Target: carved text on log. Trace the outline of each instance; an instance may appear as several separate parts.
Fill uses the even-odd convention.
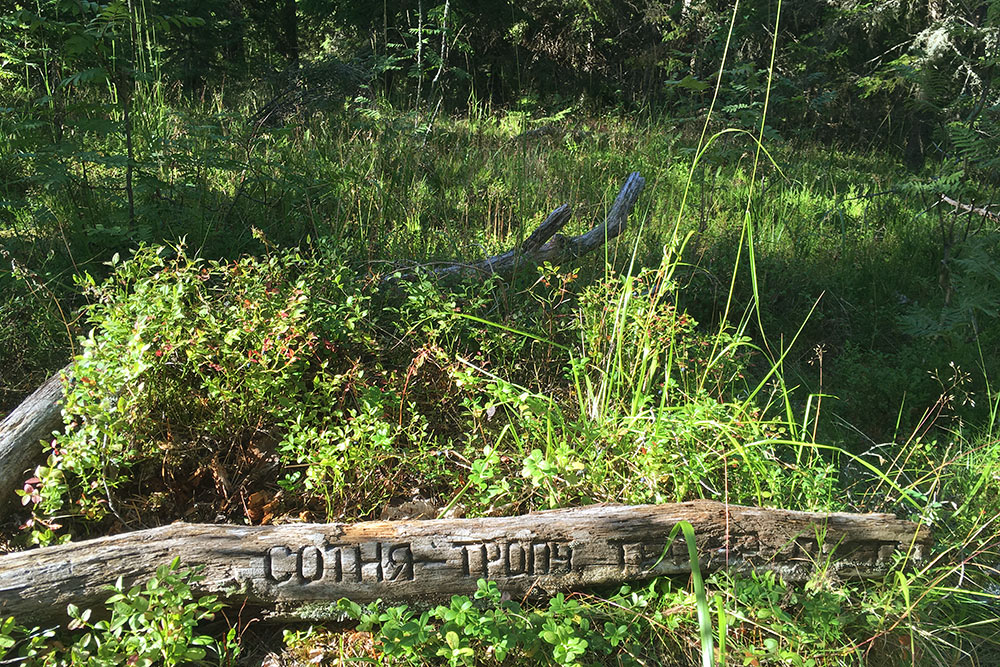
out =
[[[129,586],[153,576],[157,567],[177,557],[187,566],[202,566],[204,579],[193,586],[197,595],[217,594],[228,603],[269,606],[291,615],[298,606],[347,598],[357,602],[425,600],[475,592],[478,579],[494,580],[503,592],[512,596],[537,595],[595,585],[609,585],[690,571],[688,548],[682,536],[667,540],[679,520],[694,526],[699,564],[704,571],[727,567],[736,572],[773,570],[787,581],[806,581],[818,568],[845,578],[879,576],[903,561],[920,562],[932,543],[928,528],[887,515],[800,512],[726,505],[708,500],[670,505],[638,506],[600,505],[508,517],[344,524],[296,524],[276,526],[170,525],[142,531],[0,556],[0,612],[26,622],[59,617],[68,604],[99,606],[107,596],[106,585],[121,575]]]
[[[483,541],[453,542],[454,546],[460,550],[462,576],[478,579],[507,579],[520,576],[570,574],[572,570],[573,546],[565,541],[552,540],[527,542],[499,540],[490,542]]]

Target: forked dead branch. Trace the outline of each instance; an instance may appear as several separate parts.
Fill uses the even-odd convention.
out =
[[[501,254],[485,258],[471,264],[456,262],[434,268],[429,271],[438,278],[449,279],[496,275],[509,278],[522,269],[538,266],[546,262],[560,264],[589,253],[616,238],[625,230],[627,219],[645,185],[645,179],[636,171],[629,175],[610,208],[605,218],[586,233],[572,237],[566,237],[559,233],[572,217],[572,211],[567,203],[557,208],[518,246]],[[401,275],[402,280],[416,277],[412,271]]]

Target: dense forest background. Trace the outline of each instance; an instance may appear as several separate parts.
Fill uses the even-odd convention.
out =
[[[824,582],[790,595],[775,581],[714,581],[720,602],[756,623],[730,622],[730,638],[721,641],[743,664],[852,664],[876,655],[884,664],[995,664],[1000,375],[1000,0],[0,0],[0,415],[72,361],[66,384],[65,429],[44,445],[48,461],[25,480],[22,512],[5,527],[12,545],[45,544],[179,520],[266,522],[376,519],[404,501],[488,516],[593,502],[672,502],[704,497],[791,509],[887,511],[933,526],[939,539],[937,561],[882,588],[838,587]],[[518,246],[547,213],[568,201],[574,207],[572,234],[599,221],[628,173],[638,171],[647,179],[626,233],[602,251],[512,277],[449,283],[433,275],[442,262],[474,261]],[[655,621],[603,644],[579,623],[580,613],[610,622],[637,605],[692,606],[669,584],[574,612],[565,621],[608,660],[666,660],[697,653]],[[573,665],[584,649],[568,639],[541,643],[550,662]],[[312,646],[315,636],[295,634],[289,647]]]

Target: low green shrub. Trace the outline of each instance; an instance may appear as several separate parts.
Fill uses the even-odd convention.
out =
[[[14,618],[8,617],[0,621],[0,654],[6,663],[37,665],[77,665],[91,667],[134,665],[139,667],[226,663],[240,653],[235,631],[231,630],[222,642],[198,632],[198,623],[212,619],[223,606],[215,596],[194,597],[191,586],[202,579],[197,569],[183,569],[176,558],[172,563],[158,567],[155,577],[126,589],[120,577],[111,589],[112,593],[105,603],[106,609],[101,620],[92,620],[92,609],[82,610],[71,604],[66,611],[71,620],[65,630],[21,627]]]
[[[142,247],[127,261],[118,264],[112,277],[99,285],[87,277],[83,285],[92,301],[86,315],[92,327],[70,369],[64,408],[66,428],[54,441],[48,462],[38,469],[37,527],[44,530],[56,527],[49,517],[69,514],[97,521],[115,510],[116,488],[168,467],[189,472],[212,457],[227,457],[232,450],[277,439],[277,451],[294,459],[295,441],[308,426],[301,415],[338,424],[349,410],[344,407],[360,375],[358,360],[371,346],[372,335],[366,321],[368,297],[331,247],[321,246],[311,255],[290,251],[259,260],[248,258],[233,262],[207,261],[189,257],[182,245],[174,249]],[[354,429],[367,429],[376,450],[385,429],[363,419]]]
[[[503,597],[496,583],[481,580],[473,597],[454,595],[449,603],[419,613],[406,605],[385,606],[379,601],[365,606],[344,599],[339,608],[358,623],[357,631],[372,633],[377,650],[385,664],[438,664],[461,665],[513,663],[554,664],[568,667],[611,659],[627,665],[643,665],[643,659],[656,654],[643,642],[650,627],[643,624],[644,616],[652,610],[659,624],[666,620],[663,614],[649,607],[669,607],[672,600],[684,605],[669,621],[675,630],[683,624],[697,632],[693,596],[664,582],[636,592],[625,586],[605,604],[596,604],[588,597],[567,597],[560,593],[550,599],[546,606],[530,607]]]
[[[54,439],[48,459],[21,491],[37,543],[54,541],[67,517],[94,523],[113,516],[121,521],[129,504],[147,513],[191,479],[208,476],[219,484],[223,460],[247,481],[251,450],[272,450],[281,469],[265,481],[295,492],[333,518],[350,505],[352,517],[370,515],[412,481],[454,501],[466,490],[489,502],[471,512],[492,512],[499,502],[516,509],[623,498],[637,502],[688,499],[724,481],[699,478],[724,470],[722,453],[731,439],[766,440],[769,432],[732,399],[742,387],[747,348],[737,336],[710,337],[673,304],[677,287],[659,271],[642,271],[635,277],[609,275],[576,294],[575,273],[546,265],[517,308],[504,312],[499,305],[506,296],[497,281],[446,288],[425,277],[399,281],[362,283],[331,244],[316,244],[309,252],[291,251],[228,262],[192,258],[184,248],[140,248],[128,261],[113,260],[113,274],[101,284],[87,276],[81,285],[92,302],[85,313],[92,328],[70,370],[64,403],[66,430]],[[375,477],[397,480],[377,494],[363,493],[361,481]],[[530,384],[530,389],[486,370],[497,366]],[[473,475],[467,475],[455,461],[472,461]],[[443,450],[459,451],[450,460],[438,454]],[[498,313],[497,323],[479,315]]]

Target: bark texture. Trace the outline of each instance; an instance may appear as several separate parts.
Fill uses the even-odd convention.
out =
[[[932,539],[927,528],[883,514],[824,514],[730,506],[710,500],[677,504],[636,506],[600,505],[499,518],[266,526],[201,525],[177,523],[159,528],[0,556],[0,615],[13,615],[25,623],[60,617],[69,601],[83,607],[99,606],[108,593],[105,587],[122,575],[127,586],[150,578],[156,567],[178,557],[187,565],[203,565],[205,579],[195,586],[196,595],[216,593],[232,604],[267,608],[273,618],[328,618],[337,616],[334,601],[344,597],[363,603],[380,598],[391,603],[438,600],[475,591],[478,578],[496,581],[501,590],[516,598],[596,585],[614,584],[691,571],[683,537],[667,542],[671,529],[682,519],[694,525],[701,569],[774,570],[788,581],[805,580],[819,567],[840,578],[874,577],[885,573],[898,553],[917,563],[924,558]]]

